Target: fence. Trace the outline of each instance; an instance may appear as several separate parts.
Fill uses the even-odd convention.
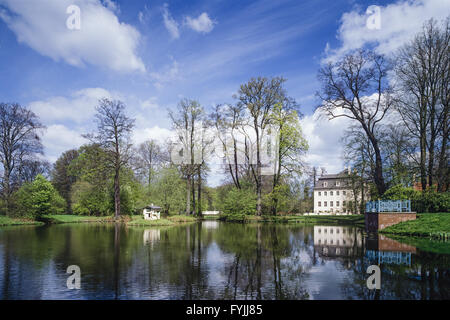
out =
[[[378,200],[374,201],[370,201],[366,203],[366,212],[374,213],[385,212],[411,212],[411,200]]]

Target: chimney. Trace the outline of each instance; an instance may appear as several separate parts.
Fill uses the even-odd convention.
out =
[[[346,171],[348,171],[348,175],[351,175],[351,170],[350,166],[348,166],[348,170]]]

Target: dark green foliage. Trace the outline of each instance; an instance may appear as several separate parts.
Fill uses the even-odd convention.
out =
[[[41,175],[37,175],[34,181],[30,183],[26,183],[18,190],[14,196],[15,202],[15,216],[18,216],[37,219],[46,214],[62,214],[66,209],[66,202],[58,193],[51,183]]]
[[[255,214],[256,202],[256,196],[254,190],[249,188],[243,189],[238,189],[233,187],[226,195],[223,201],[223,212],[226,214],[235,214],[250,215]]]
[[[382,199],[399,200],[411,200],[412,211],[418,212],[420,213],[425,212],[429,212],[433,213],[438,212],[449,212],[450,204],[450,192],[445,192],[439,193],[432,189],[428,189],[423,192],[412,189],[414,188],[404,187],[399,184],[389,189],[383,194]]]

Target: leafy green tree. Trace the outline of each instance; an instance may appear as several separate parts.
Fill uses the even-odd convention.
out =
[[[273,126],[278,134],[278,139],[276,147],[274,166],[275,167],[271,197],[272,201],[271,208],[272,214],[276,214],[280,199],[286,192],[289,188],[285,185],[282,186],[283,178],[300,176],[302,172],[302,157],[308,149],[308,144],[303,135],[299,120],[299,116],[296,110],[297,104],[291,99],[286,98],[284,102],[276,104],[273,108],[271,117]]]
[[[130,136],[134,126],[135,120],[128,117],[125,113],[125,104],[117,100],[109,100],[104,98],[99,101],[96,114],[97,132],[94,134],[87,134],[83,136],[98,145],[105,151],[104,155],[105,164],[114,171],[114,210],[116,220],[120,215],[120,211],[121,207],[120,202],[120,177],[121,169],[129,164],[131,153],[132,144],[130,142]]]
[[[156,205],[161,206],[165,214],[178,214],[186,210],[186,185],[180,176],[180,174],[176,167],[172,166],[172,167],[160,169],[156,181],[152,188],[150,200]]]
[[[61,196],[66,200],[68,207],[69,211],[71,211],[71,198],[70,193],[73,185],[76,181],[76,177],[73,173],[69,173],[69,168],[72,161],[76,159],[79,154],[77,150],[73,149],[65,152],[58,158],[54,165],[53,170],[51,174],[52,178],[52,182],[55,187]]]
[[[58,193],[51,183],[41,175],[39,173],[33,182],[24,184],[17,192],[15,196],[16,200],[16,216],[23,216],[35,219],[39,218],[43,215],[48,214],[59,214],[64,213],[66,206],[66,202]]]
[[[244,188],[240,189],[233,187],[226,195],[223,201],[223,212],[226,214],[237,214],[254,215],[257,201],[255,193],[251,188]]]

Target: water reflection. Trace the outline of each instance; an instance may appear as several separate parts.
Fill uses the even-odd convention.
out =
[[[119,224],[95,224],[57,225],[46,227],[0,229],[0,299],[291,299],[450,299],[450,261],[448,255],[425,252],[385,237],[365,238],[361,229],[341,226],[295,226],[263,224],[226,224],[215,221],[205,221],[200,223],[168,228],[127,228]],[[377,293],[366,288],[366,268],[372,264],[379,264],[382,271],[382,290]],[[72,264],[80,265],[82,275],[81,290],[67,290],[65,269]]]
[[[363,247],[363,236],[361,230],[354,228],[338,226],[314,226],[314,246],[321,256],[328,257],[351,257],[360,255],[360,252]]]

